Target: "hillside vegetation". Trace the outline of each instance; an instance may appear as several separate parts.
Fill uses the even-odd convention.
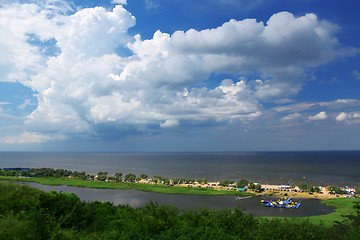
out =
[[[360,225],[360,203],[355,204],[356,213],[346,217],[344,221],[333,226],[326,226],[322,224],[314,224],[307,220],[299,221],[276,219],[256,218],[251,215],[245,215],[241,209],[216,211],[203,209],[199,211],[182,211],[172,206],[162,206],[151,202],[140,208],[134,208],[127,206],[115,206],[108,202],[104,203],[98,202],[87,203],[83,202],[74,194],[51,192],[47,193],[22,185],[6,182],[0,182],[0,239],[117,239],[315,239],[359,239]]]

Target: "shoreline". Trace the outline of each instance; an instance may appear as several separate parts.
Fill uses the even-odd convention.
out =
[[[266,190],[261,193],[257,193],[258,196],[260,196],[264,195],[278,197],[278,198],[285,197],[290,197],[294,199],[315,199],[322,200],[339,199],[346,198],[344,197],[348,195],[342,194],[338,194],[334,195],[327,193],[320,194],[318,193],[309,194],[308,192],[295,192],[297,193],[291,192],[284,192],[268,190]]]
[[[249,189],[244,192],[221,186],[216,186],[211,188],[201,187],[195,187],[191,184],[181,184],[172,186],[168,186],[163,184],[151,184],[142,182],[136,183],[126,183],[99,181],[91,181],[79,179],[58,178],[40,177],[36,177],[28,178],[20,177],[0,176],[0,180],[22,181],[29,182],[34,182],[45,185],[64,185],[78,187],[94,188],[113,189],[131,189],[149,192],[154,192],[170,194],[179,194],[202,195],[222,195],[245,196],[271,196],[279,198],[284,197],[290,197],[296,199],[312,199],[325,200],[346,198],[347,194],[332,194],[328,191],[321,193],[314,193],[310,194],[307,192],[279,191],[280,190],[265,190],[258,192]]]
[[[220,195],[226,195],[239,196],[243,199],[257,196],[258,197],[264,196],[264,198],[269,196],[278,197],[284,197],[284,193],[289,194],[285,197],[291,197],[295,199],[313,199],[320,200],[322,204],[335,207],[335,211],[329,214],[304,217],[260,217],[267,219],[277,218],[280,219],[288,219],[295,222],[307,220],[317,224],[333,225],[337,221],[341,221],[344,219],[344,215],[352,214],[354,213],[353,202],[360,202],[360,198],[350,198],[336,197],[332,195],[326,195],[326,198],[315,197],[318,195],[310,195],[307,193],[297,193],[296,195],[288,192],[272,191],[265,191],[261,193],[246,193],[223,190],[217,190],[211,189],[204,191],[197,188],[167,186],[144,184],[130,184],[107,182],[90,182],[90,184],[83,184],[89,182],[84,180],[52,179],[46,178],[28,179],[16,177],[4,177],[0,176],[0,181],[5,180],[15,181],[34,182],[45,185],[64,185],[77,187],[92,188],[115,189],[131,189],[143,191],[170,194],[201,195],[213,196]],[[143,188],[145,187],[151,187],[149,188]]]

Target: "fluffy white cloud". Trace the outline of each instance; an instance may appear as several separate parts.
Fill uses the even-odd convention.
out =
[[[346,113],[345,112],[341,112],[336,118],[337,121],[343,121],[347,119],[348,117]]]
[[[206,68],[210,71],[221,72],[245,73],[257,70],[265,81],[261,84],[256,85],[256,93],[259,98],[266,98],[290,95],[298,92],[302,88],[300,78],[308,67],[314,67],[332,60],[337,56],[344,54],[355,54],[358,50],[338,48],[339,44],[333,34],[337,27],[327,22],[319,21],[313,13],[297,18],[287,12],[282,12],[273,15],[265,26],[263,22],[258,22],[254,19],[247,19],[240,21],[232,20],[215,29],[208,29],[201,31],[191,29],[186,32],[178,31],[174,33],[171,39],[176,52],[186,53],[198,58],[200,63],[204,63]]]
[[[360,113],[358,112],[348,113],[342,112],[336,117],[336,121],[341,122],[346,122],[348,124],[360,123]]]
[[[5,81],[18,81],[37,92],[38,107],[25,119],[27,131],[23,138],[34,142],[46,141],[48,134],[97,134],[96,130],[99,126],[140,131],[146,131],[152,128],[165,128],[178,126],[183,122],[206,121],[217,122],[254,119],[262,115],[261,99],[271,99],[296,94],[302,87],[301,77],[308,69],[330,61],[340,55],[353,54],[356,50],[343,49],[334,36],[336,26],[324,21],[319,21],[313,13],[297,18],[290,13],[284,12],[274,14],[266,24],[249,18],[241,21],[232,20],[215,29],[176,31],[172,35],[156,31],[152,39],[142,40],[140,35],[130,36],[127,31],[135,24],[135,18],[121,5],[117,5],[110,12],[100,7],[82,9],[70,15],[63,13],[69,10],[56,11],[48,5],[30,4],[9,4],[0,9],[0,35],[9,37],[0,39],[0,47],[3,52],[0,62],[2,72],[1,79]],[[261,79],[247,81],[243,79],[237,80],[226,79],[214,87],[206,87],[209,76],[219,73],[234,74],[234,77],[257,72]],[[28,41],[30,35],[42,43],[54,39],[59,52],[51,56],[44,55],[40,47]],[[118,48],[129,48],[133,54],[125,57],[117,54]],[[324,119],[326,113],[322,112],[310,118],[317,119]],[[125,0],[114,0],[113,3],[126,4]]]
[[[328,118],[328,117],[325,111],[321,111],[323,112],[320,112],[317,114],[313,116],[311,116],[310,115],[309,120],[324,120]]]
[[[179,122],[177,120],[173,120],[174,119],[170,120],[166,120],[165,122],[161,123],[160,124],[161,127],[164,128],[170,128],[179,126]]]

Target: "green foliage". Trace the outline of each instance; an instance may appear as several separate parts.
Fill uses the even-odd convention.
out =
[[[58,178],[67,177],[71,175],[72,175],[72,171],[68,170],[61,169],[45,168],[32,168],[27,171],[6,171],[0,170],[0,176],[16,176],[35,177],[51,177]],[[74,174],[78,174],[77,172]],[[80,173],[84,173],[85,175],[85,172]]]
[[[170,180],[168,178],[164,178],[163,181],[165,185],[169,185],[170,184]]]
[[[249,189],[255,189],[255,184],[251,182],[249,185]]]
[[[35,201],[37,193],[38,195],[42,191],[23,185],[15,184],[7,182],[0,182],[0,216],[12,212],[15,214],[28,211],[31,207],[32,203]]]
[[[331,234],[328,228],[323,225],[317,225],[313,224],[308,221],[297,222],[290,220],[284,219],[286,220],[274,219],[269,220],[265,219],[260,221],[259,228],[255,233],[256,239],[262,240],[269,239],[294,239],[301,240],[305,239],[310,240],[320,240],[337,239],[337,237]]]
[[[257,184],[256,186],[255,184],[255,190],[260,191],[262,188],[261,184]]]
[[[181,183],[181,179],[176,178],[172,180],[174,184],[180,184]]]
[[[180,183],[185,184],[190,184],[195,182],[195,180],[190,178],[189,179],[185,178],[181,178],[183,179],[180,179]]]
[[[356,186],[355,189],[356,195],[360,196],[360,187],[358,186]]]
[[[141,173],[140,176],[141,179],[147,179],[148,177],[148,175],[144,173]]]
[[[347,192],[341,189],[337,186],[330,186],[329,189],[334,192],[338,194],[344,194]]]
[[[115,176],[115,180],[120,181],[122,177],[122,173],[118,172],[116,174],[115,172],[114,178]]]
[[[196,181],[200,184],[207,184],[208,182],[207,178],[202,178],[200,179],[199,179]]]
[[[234,181],[230,180],[222,180],[218,183],[222,186],[229,186],[229,185],[234,183]]]
[[[136,175],[131,173],[130,173],[126,175],[125,175],[124,179],[125,181],[134,182],[136,179]]]
[[[199,211],[190,210],[183,211],[171,206],[164,206],[151,202],[147,203],[144,207],[134,208],[127,206],[116,206],[108,202],[102,203],[97,201],[90,203],[81,202],[79,198],[73,194],[51,192],[47,193],[17,184],[0,182],[0,239],[37,239],[41,240],[50,239],[155,239],[258,239],[317,239],[358,239],[360,219],[360,202],[354,205],[355,213],[345,216],[347,220],[332,227],[325,226],[321,224],[314,224],[307,220],[299,222],[292,219],[288,220],[255,218],[251,215],[247,215],[240,209],[228,209],[219,211],[203,209]]]
[[[87,177],[86,173],[83,171],[84,172],[79,172],[75,171],[71,173],[71,177],[76,178],[82,179],[86,179]]]
[[[98,172],[97,177],[98,175],[97,179],[100,181],[105,181],[107,178],[108,172]]]
[[[304,183],[300,183],[298,187],[303,191],[310,192],[315,192],[315,191],[319,192],[319,188],[315,188],[311,185]]]
[[[242,188],[243,188],[248,185],[249,181],[246,179],[240,179],[237,183],[237,187]]]

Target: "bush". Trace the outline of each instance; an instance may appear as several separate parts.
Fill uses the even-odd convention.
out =
[[[240,179],[237,183],[237,187],[242,188],[243,188],[248,185],[249,181],[246,179]]]
[[[275,219],[256,218],[251,215],[246,215],[241,209],[227,209],[219,211],[203,209],[198,211],[191,210],[183,211],[171,206],[162,206],[152,202],[147,203],[144,207],[134,208],[127,206],[116,206],[108,202],[103,203],[99,202],[85,203],[73,194],[51,192],[46,193],[21,185],[0,182],[0,239],[102,239],[225,239],[315,239],[358,239],[360,227],[360,202],[353,205],[357,213],[346,216],[347,220],[333,227],[326,227],[320,224],[313,224],[308,221],[299,221]]]

